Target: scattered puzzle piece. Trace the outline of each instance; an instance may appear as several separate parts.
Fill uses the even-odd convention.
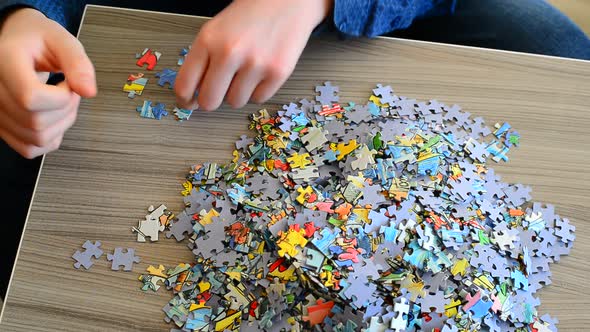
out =
[[[104,252],[100,249],[101,243],[100,241],[95,241],[93,244],[91,241],[87,241],[83,244],[83,248],[87,250],[82,252],[77,250],[72,257],[77,262],[73,264],[76,269],[78,269],[83,266],[87,271],[94,263],[91,258],[93,257],[96,259],[100,258]]]
[[[174,70],[169,68],[166,68],[162,70],[162,71],[155,74],[155,77],[159,79],[158,81],[158,85],[164,88],[165,84],[169,84],[169,89],[173,89],[174,87],[175,82],[177,73],[178,72]]]
[[[132,271],[133,263],[140,263],[140,258],[135,255],[135,250],[131,248],[125,249],[125,252],[123,248],[115,248],[114,254],[107,254],[107,260],[111,261],[112,263],[111,269],[117,271],[122,267],[124,271]]]
[[[142,52],[141,54],[136,54],[136,58],[138,58],[137,63],[136,61],[137,66],[142,67],[147,64],[146,70],[153,70],[161,56],[161,53],[159,52],[154,51],[148,48],[145,48]]]

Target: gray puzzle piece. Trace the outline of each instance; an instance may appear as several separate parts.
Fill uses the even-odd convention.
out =
[[[131,248],[127,248],[124,252],[123,248],[115,248],[114,254],[108,254],[106,259],[112,262],[111,269],[114,270],[119,270],[122,266],[124,271],[132,271],[133,263],[140,263],[140,258],[135,255],[135,249]]]
[[[98,241],[92,242],[87,240],[82,247],[87,250],[82,252],[77,250],[72,257],[77,262],[73,264],[76,269],[83,267],[88,270],[95,263],[91,260],[93,256],[96,260],[102,256],[103,252],[100,248],[102,242]]]
[[[332,86],[331,82],[326,81],[323,86],[316,86],[315,91],[320,93],[320,95],[316,97],[316,101],[320,102],[321,105],[330,105],[339,101],[339,96],[336,94],[340,91],[338,86]]]

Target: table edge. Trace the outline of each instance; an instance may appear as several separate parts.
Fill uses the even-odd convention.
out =
[[[395,40],[399,42],[410,44],[414,43],[418,44],[429,45],[480,51],[487,52],[509,54],[520,56],[526,56],[551,59],[555,60],[579,62],[583,63],[590,64],[590,60],[586,60],[573,58],[522,52],[496,49],[480,47],[428,41],[395,37],[377,36],[370,39],[376,39]],[[141,12],[157,14],[161,14],[175,16],[211,19],[211,17],[196,15],[185,14],[165,12],[131,8],[118,7],[114,6],[91,4],[87,4],[84,9],[84,13],[81,20],[80,27],[82,26],[86,12],[89,7],[113,9],[124,11]],[[353,38],[368,38],[366,37],[350,37]],[[80,30],[79,28],[78,33],[79,35]]]

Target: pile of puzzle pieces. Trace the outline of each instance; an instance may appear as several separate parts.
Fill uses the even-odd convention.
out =
[[[150,100],[144,100],[141,106],[137,106],[136,110],[142,118],[146,118],[160,120],[169,114],[166,110],[166,105],[162,103],[154,103]],[[132,99],[143,94],[148,82],[148,78],[142,73],[128,75],[127,81],[123,87],[123,91],[128,93],[128,97]],[[145,66],[148,71],[153,71],[162,55],[161,53],[145,47],[142,53],[136,53],[137,60],[136,65],[143,68]],[[169,90],[173,88],[176,80],[177,71],[170,68],[166,68],[157,73],[153,76],[158,79],[158,85],[162,87],[168,86]],[[192,110],[175,107],[173,111],[177,121],[181,121],[188,120],[192,114]],[[177,63],[181,67],[191,47],[180,50],[180,57]]]
[[[272,115],[264,109],[251,116],[250,126],[256,135],[239,139],[230,164],[203,163],[192,167],[182,187],[186,210],[158,224],[165,208],[160,209],[148,228],[152,239],[163,231],[166,237],[187,242],[196,259],[171,268],[150,266],[139,278],[145,291],[156,291],[163,285],[175,294],[163,309],[167,320],[177,327],[171,331],[360,331],[556,331],[557,319],[536,313],[540,302],[534,293],[551,283],[549,265],[570,252],[574,239],[574,228],[567,219],[559,217],[552,206],[530,202],[530,187],[504,183],[487,163],[507,161],[507,152],[519,143],[520,135],[506,123],[489,129],[480,118],[472,118],[457,105],[447,106],[435,100],[424,102],[395,95],[390,86],[377,85],[367,103],[340,103],[337,87],[328,82],[316,88],[317,98],[290,104]],[[146,234],[138,232],[138,240],[145,241]]]

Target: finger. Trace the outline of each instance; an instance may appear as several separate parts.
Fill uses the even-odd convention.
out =
[[[231,59],[212,58],[206,72],[199,89],[199,94],[197,98],[199,105],[201,109],[209,111],[217,109],[220,106],[239,65],[238,61]]]
[[[39,156],[47,153],[54,150],[58,149],[62,141],[62,137],[59,137],[46,146],[40,147],[25,143],[21,141],[10,133],[0,127],[0,137],[11,147],[17,152],[24,157],[28,159],[32,159]]]
[[[2,118],[4,130],[20,141],[28,145],[34,145],[38,147],[46,146],[56,138],[62,135],[65,131],[75,120],[76,112],[70,112],[56,124],[48,129],[39,131],[27,128],[21,126],[9,117]]]
[[[262,70],[253,65],[248,68],[240,69],[234,78],[227,93],[226,98],[227,102],[234,108],[241,108],[248,102],[254,90],[261,80],[263,76]]]
[[[196,108],[196,102],[195,93],[202,78],[207,69],[209,59],[205,48],[194,44],[184,63],[179,70],[174,86],[177,103],[179,107],[192,110]]]
[[[78,96],[78,100],[74,99],[71,104],[67,107],[66,112],[58,121],[45,129],[39,130],[24,127],[9,116],[4,117],[3,124],[4,130],[10,133],[10,134],[24,143],[42,147],[47,145],[58,137],[63,135],[63,133],[73,125],[76,119],[78,102],[80,97]]]
[[[70,102],[71,92],[68,88],[49,85],[40,82],[34,67],[33,59],[22,52],[5,52],[3,60],[0,65],[0,77],[10,78],[10,82],[4,82],[4,86],[16,105],[23,109],[37,111],[42,111],[60,109],[65,107]]]
[[[73,36],[60,26],[56,24],[58,27],[50,31],[47,35],[45,41],[46,46],[53,56],[54,63],[58,65],[63,72],[68,82],[70,89],[79,95],[87,98],[96,96],[97,91],[94,67],[87,55],[81,43]]]
[[[80,96],[74,95],[71,101],[69,106],[63,111],[63,115],[60,119],[56,121],[49,127],[42,131],[43,135],[39,135],[39,131],[32,131],[33,139],[32,143],[39,146],[43,146],[59,137],[63,137],[64,133],[73,126],[77,118],[77,112],[79,105],[80,100]],[[67,84],[67,82],[63,82],[59,84]]]
[[[258,103],[262,103],[266,101],[271,98],[286,81],[292,72],[293,68],[285,66],[279,64],[274,66],[269,70],[267,75],[265,79],[258,85],[252,94],[252,100]]]
[[[53,141],[59,137],[63,137],[64,133],[74,125],[77,118],[77,113],[79,101],[79,96],[77,101],[73,101],[66,114],[58,121],[48,128],[46,130],[46,135],[45,133],[46,140],[40,143],[45,143],[48,141]]]
[[[21,127],[39,131],[47,129],[66,116],[70,109],[67,107],[58,110],[37,112],[23,109],[14,103],[8,94],[7,90],[0,81],[0,98],[3,102],[1,113],[15,121]],[[71,93],[71,95],[74,100],[77,95]]]
[[[264,80],[257,86],[252,94],[251,100],[257,103],[263,103],[270,99],[278,90],[284,82],[268,80]]]

